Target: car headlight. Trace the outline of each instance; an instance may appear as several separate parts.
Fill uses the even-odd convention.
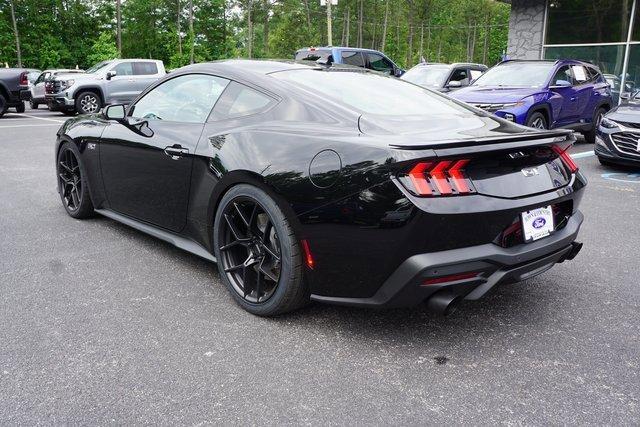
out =
[[[75,80],[68,80],[64,81],[61,81],[61,85],[62,89],[65,89],[71,87],[75,82]]]
[[[618,124],[615,122],[605,117],[604,116],[601,120],[600,125],[605,128],[609,129],[613,129],[618,128]]]
[[[524,106],[525,104],[524,100],[521,100],[516,102],[510,103],[506,103],[501,106],[501,110],[502,109],[517,107]]]

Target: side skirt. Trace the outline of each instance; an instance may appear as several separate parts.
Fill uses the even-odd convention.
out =
[[[167,242],[185,251],[193,254],[212,262],[216,262],[216,258],[203,247],[199,244],[189,239],[146,223],[134,219],[107,209],[95,209],[96,212],[104,216],[131,227],[137,230]]]

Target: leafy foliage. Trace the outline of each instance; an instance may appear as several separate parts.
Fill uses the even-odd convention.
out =
[[[190,63],[192,43],[194,62],[233,57],[268,57],[291,58],[294,52],[301,47],[327,44],[326,9],[315,0],[122,0],[122,56],[163,59],[170,69]],[[470,61],[495,63],[506,46],[508,25],[509,5],[492,0],[342,0],[332,8],[333,44],[381,49],[402,66],[411,66],[422,58],[441,62]],[[0,0],[0,63],[17,64],[17,55],[10,12],[10,1],[14,4],[24,66],[43,68],[48,67],[89,67],[99,60],[117,56],[116,35],[116,2],[112,0]],[[189,30],[190,2],[193,6],[193,34]]]

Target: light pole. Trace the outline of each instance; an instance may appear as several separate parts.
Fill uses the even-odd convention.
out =
[[[332,18],[331,5],[337,5],[338,0],[320,0],[321,6],[326,6],[327,20],[327,28],[328,46],[332,46]]]

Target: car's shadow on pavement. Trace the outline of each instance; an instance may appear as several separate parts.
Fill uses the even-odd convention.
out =
[[[514,326],[531,326],[544,322],[548,311],[554,309],[546,306],[553,300],[545,286],[531,286],[536,280],[545,281],[544,277],[521,283],[499,286],[479,301],[463,301],[455,312],[446,317],[427,311],[424,304],[409,308],[393,309],[370,309],[331,305],[312,302],[307,306],[294,312],[271,318],[260,318],[244,311],[237,306],[220,280],[216,265],[164,242],[112,220],[98,216],[93,221],[103,222],[113,232],[134,240],[142,247],[148,246],[150,250],[162,250],[167,257],[193,271],[199,277],[207,277],[207,283],[192,282],[194,287],[203,288],[207,295],[214,296],[217,301],[222,294],[224,303],[235,307],[239,319],[243,322],[272,327],[297,330],[304,328],[307,333],[330,334],[342,334],[378,343],[382,341],[394,345],[419,342],[425,344],[443,341],[451,343],[465,336],[486,337],[504,334]]]

